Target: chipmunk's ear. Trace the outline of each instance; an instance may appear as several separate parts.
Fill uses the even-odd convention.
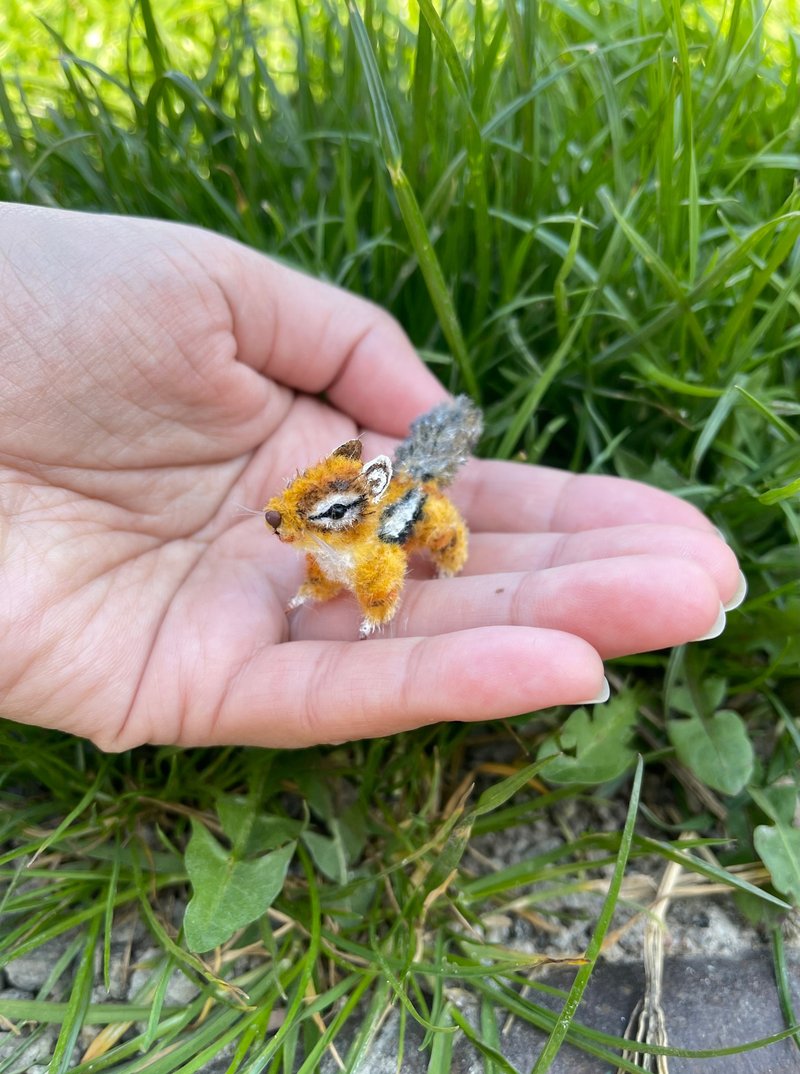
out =
[[[357,439],[353,439],[346,442],[333,451],[333,456],[341,456],[356,461],[360,461],[362,456],[362,445],[361,441]]]
[[[360,474],[365,478],[373,501],[378,500],[385,492],[392,478],[392,464],[388,456],[380,455],[364,465]]]

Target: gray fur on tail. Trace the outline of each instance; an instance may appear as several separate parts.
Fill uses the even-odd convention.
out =
[[[481,412],[468,396],[460,395],[451,402],[441,403],[411,423],[409,436],[398,446],[394,461],[395,467],[405,471],[418,482],[435,481],[440,487],[451,483],[458,469],[465,463],[480,437],[483,425]]]

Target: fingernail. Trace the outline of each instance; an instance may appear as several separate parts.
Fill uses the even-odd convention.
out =
[[[739,575],[739,582],[735,591],[730,600],[723,605],[723,609],[727,612],[731,611],[740,606],[743,602],[747,593],[748,584],[745,575],[740,570]]]
[[[608,701],[610,696],[610,685],[607,679],[604,676],[603,681],[603,685],[598,695],[588,700],[576,703],[576,705],[583,705],[600,704]]]
[[[709,640],[719,636],[725,628],[726,622],[726,614],[725,609],[721,603],[718,615],[710,630],[703,635],[692,640],[699,641]]]

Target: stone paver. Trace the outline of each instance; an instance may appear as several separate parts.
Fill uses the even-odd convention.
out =
[[[704,1050],[737,1044],[774,1034],[784,1028],[770,957],[765,951],[746,958],[666,959],[663,1000],[671,1046]],[[631,963],[600,963],[596,968],[579,1010],[579,1020],[585,1025],[621,1037],[643,988],[643,969]],[[669,1074],[800,1074],[800,1049],[789,1039],[762,1049],[719,1058],[669,1058]],[[544,1034],[517,1019],[502,1037],[502,1054],[522,1074],[530,1072],[546,1038]],[[357,1074],[397,1074],[397,1019],[390,1018],[375,1042],[368,1058]],[[550,1074],[615,1074],[617,1068],[565,1044],[551,1067]],[[401,1074],[428,1074],[429,1053],[418,1051],[423,1031],[409,1019]],[[456,1044],[450,1074],[483,1074],[483,1063],[462,1035]],[[575,973],[554,968],[543,979],[549,984],[568,990]],[[800,1009],[800,952],[789,956],[796,1009]],[[537,1001],[558,1011],[559,1001],[537,993]],[[326,1062],[323,1067],[324,1074],[331,1074],[335,1067]]]

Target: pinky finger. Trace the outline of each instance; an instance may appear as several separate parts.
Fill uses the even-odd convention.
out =
[[[606,686],[600,655],[583,639],[561,631],[523,627],[486,627],[430,637],[377,640],[369,643],[304,641],[281,644],[261,651],[239,672],[213,715],[198,713],[184,725],[185,733],[196,733],[203,744],[247,744],[288,749],[386,735],[441,721],[476,721],[506,717],[559,704],[579,704],[602,699]]]

